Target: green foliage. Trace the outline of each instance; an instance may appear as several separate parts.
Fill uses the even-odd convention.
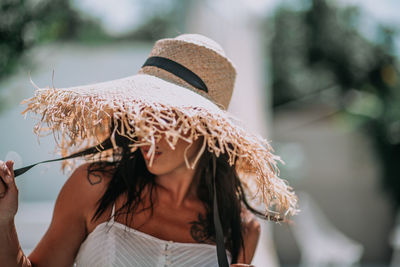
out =
[[[273,39],[271,49],[274,104],[275,109],[287,103],[291,103],[311,95],[318,95],[328,90],[335,90],[335,94],[328,100],[338,108],[338,114],[348,119],[349,124],[354,123],[363,127],[374,141],[383,165],[383,181],[398,206],[400,202],[400,166],[398,162],[400,155],[400,87],[398,61],[393,51],[393,40],[396,32],[393,28],[386,26],[377,26],[377,37],[373,40],[368,40],[359,32],[360,22],[360,14],[356,8],[339,8],[331,5],[325,0],[313,0],[310,9],[303,11],[295,11],[288,8],[283,8],[278,11],[275,17],[275,35]]]
[[[138,40],[153,41],[183,31],[183,24],[185,9],[190,1],[170,0],[167,8],[162,9],[156,6],[161,4],[159,1],[142,1],[142,5],[145,9],[146,14],[143,23],[129,33],[119,37],[112,37],[104,32],[99,22],[92,18],[73,9],[69,0],[38,0],[34,1],[20,0],[2,0],[0,3],[0,80],[11,73],[20,62],[21,57],[25,51],[34,45],[59,40],[76,40],[82,42],[106,42],[116,40]]]
[[[0,3],[0,79],[11,73],[19,62],[24,51],[36,44],[46,42],[57,40],[68,40],[72,39],[87,40],[91,40],[94,38],[98,40],[107,40],[107,37],[95,21],[82,18],[78,12],[71,8],[69,1],[61,0],[40,0],[36,1],[16,0],[2,0]]]

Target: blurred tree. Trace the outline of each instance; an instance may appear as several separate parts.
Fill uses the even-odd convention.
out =
[[[69,1],[59,0],[40,0],[36,1],[16,0],[2,0],[0,3],[0,79],[11,73],[17,64],[24,51],[36,44],[46,42],[57,40],[61,40],[78,39],[82,40],[103,39],[107,38],[95,21],[83,18],[77,11],[71,8]]]
[[[140,25],[124,35],[117,37],[113,37],[107,34],[102,28],[100,22],[93,17],[87,14],[83,14],[73,8],[70,0],[39,0],[35,1],[19,0],[2,0],[0,3],[0,79],[11,73],[18,62],[24,51],[36,44],[58,40],[75,40],[89,42],[100,42],[115,40],[138,40],[153,41],[183,31],[183,25],[185,10],[188,6],[190,1],[174,0],[169,0],[170,4],[168,9],[163,9],[157,8],[157,1],[143,1],[138,4],[143,6],[147,14]]]
[[[337,116],[345,116],[348,120],[350,125],[362,126],[375,143],[383,165],[383,180],[396,206],[400,206],[400,167],[398,163],[400,156],[400,84],[398,77],[398,60],[395,55],[393,41],[396,32],[394,28],[381,25],[376,29],[378,33],[375,40],[368,40],[359,32],[360,14],[357,8],[339,8],[329,4],[326,0],[299,1],[305,4],[311,2],[310,8],[302,11],[296,11],[286,6],[279,9],[274,18],[275,34],[273,38],[270,52],[272,60],[273,97],[273,105],[276,110],[288,103],[298,103],[295,107],[300,108],[303,102],[308,105],[317,103],[298,101],[311,96],[320,95],[327,90],[334,91],[329,100],[330,105],[334,104],[338,111]]]

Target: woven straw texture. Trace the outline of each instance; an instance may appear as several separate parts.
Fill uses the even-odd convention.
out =
[[[138,74],[125,78],[94,84],[65,88],[37,88],[34,97],[24,101],[28,108],[22,113],[31,112],[41,116],[34,130],[37,135],[53,133],[60,151],[63,156],[81,149],[98,144],[117,131],[122,135],[132,139],[139,137],[141,142],[132,144],[134,148],[143,145],[151,145],[150,151],[152,155],[150,165],[153,160],[156,142],[164,136],[170,147],[174,147],[179,138],[191,142],[204,135],[204,142],[202,148],[194,161],[190,162],[184,157],[188,167],[193,168],[205,149],[219,155],[226,152],[229,156],[229,163],[235,167],[249,195],[258,198],[265,204],[269,216],[285,219],[287,215],[297,214],[297,198],[292,189],[284,180],[279,178],[277,164],[280,158],[272,153],[272,149],[265,139],[247,131],[239,125],[238,120],[226,111],[232,94],[236,74],[234,66],[226,57],[221,47],[213,41],[201,35],[186,34],[173,39],[164,39],[157,41],[149,56],[162,56],[178,62],[198,75],[205,83],[209,90],[208,94],[195,88],[167,71],[149,66],[143,67]],[[112,121],[116,125],[122,122],[122,129],[110,128]]]

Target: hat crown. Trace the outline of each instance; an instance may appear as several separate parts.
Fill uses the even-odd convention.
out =
[[[197,45],[206,47],[213,50],[221,55],[221,56],[226,57],[225,53],[223,49],[218,43],[211,39],[202,35],[198,34],[181,34],[174,39],[179,40],[190,43],[192,43]]]
[[[225,52],[219,44],[211,39],[199,34],[183,34],[171,39],[161,39],[156,42],[149,56],[150,57],[162,57],[176,62],[188,69],[199,77],[207,86],[208,92],[205,92],[197,88],[175,75],[161,68],[153,66],[143,66],[138,73],[151,75],[168,81],[187,88],[207,98],[225,110],[228,108],[233,91],[236,75],[236,71],[231,61],[225,56]]]

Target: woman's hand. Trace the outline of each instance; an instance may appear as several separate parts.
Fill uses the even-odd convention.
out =
[[[18,204],[18,190],[15,183],[14,177],[14,173],[13,168],[14,162],[10,160],[6,162],[0,161],[0,224],[4,224],[13,221],[14,218],[17,212]]]

